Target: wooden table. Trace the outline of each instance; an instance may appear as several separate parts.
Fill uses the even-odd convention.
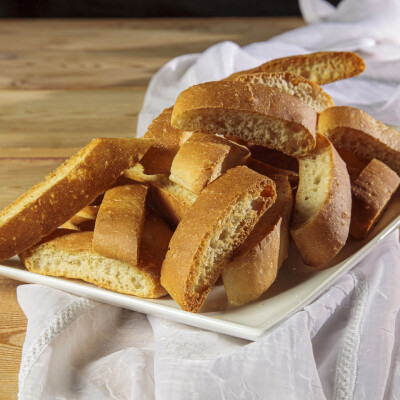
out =
[[[218,41],[230,40],[242,45],[265,40],[280,33],[303,25],[301,18],[258,18],[252,19],[78,20],[52,20],[0,21],[0,208],[4,207],[31,186],[39,181],[66,158],[95,137],[102,136],[134,136],[139,112],[149,80],[162,65],[172,58],[181,54],[201,52]],[[19,282],[0,277],[0,399],[16,399],[18,388],[18,371],[26,328],[26,319],[17,302],[16,291]]]

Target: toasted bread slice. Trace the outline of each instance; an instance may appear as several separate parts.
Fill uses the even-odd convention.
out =
[[[317,147],[307,156],[300,158],[299,185],[296,195],[294,213],[291,226],[291,235],[305,263],[314,266],[320,266],[331,260],[340,250],[344,245],[348,236],[351,212],[351,189],[349,176],[345,164],[331,143],[323,136],[317,134]]]
[[[29,271],[44,275],[59,276],[76,279],[80,279],[117,292],[148,298],[157,298],[165,295],[166,291],[160,284],[160,275],[161,265],[167,249],[172,232],[161,219],[155,216],[149,216],[145,224],[138,265],[132,265],[123,261],[107,258],[95,252],[92,247],[93,232],[79,232],[68,230],[58,229],[40,243],[20,254],[20,258]]]
[[[239,166],[229,170],[205,188],[179,224],[173,235],[161,272],[161,282],[171,296],[184,310],[194,312],[199,311],[208,294],[220,275],[223,266],[231,256],[235,248],[243,242],[266,209],[274,202],[276,197],[275,186],[272,180],[257,173],[244,166]]]
[[[328,108],[320,114],[318,122],[318,132],[324,135],[336,146],[349,151],[360,157],[369,161],[375,158],[386,164],[398,174],[400,174],[400,132],[386,125],[359,109],[345,106]]]
[[[378,221],[389,202],[392,196],[396,191],[400,183],[400,178],[396,173],[383,163],[378,160],[373,159],[362,171],[358,177],[354,181],[352,185],[352,209],[350,229],[350,234],[354,237],[360,239],[365,238]]]
[[[133,183],[114,187],[106,191],[102,204],[100,206],[96,221],[93,238],[93,250],[106,257],[123,261],[133,265],[137,265],[139,256],[139,251],[146,214],[146,199],[148,187],[144,184],[131,182]]]
[[[294,73],[303,77],[317,84],[321,85],[356,76],[362,73],[365,69],[365,64],[363,59],[355,53],[351,52],[333,51],[327,51],[287,57],[272,60],[258,67],[246,71],[242,71],[231,75],[226,79],[235,79],[238,75],[252,73],[267,72],[269,73],[286,71]]]
[[[313,108],[317,112],[319,113],[326,109],[335,105],[331,97],[318,85],[301,76],[291,72],[282,72],[268,73],[260,72],[262,73],[245,74],[237,76],[234,80],[241,82],[257,84],[262,84],[270,87],[274,87],[282,91],[298,98]]]
[[[293,202],[293,197],[291,187],[286,176],[277,175],[273,178],[276,185],[277,198],[274,204],[265,212],[243,244],[234,251],[233,259],[226,264],[222,272],[222,277],[229,304],[241,305],[256,299],[269,288],[276,278],[278,270],[288,255],[290,242],[289,231],[289,226]]]
[[[249,143],[244,144],[249,148],[252,158],[263,162],[274,167],[284,170],[289,170],[294,172],[298,174],[299,168],[299,164],[297,158],[287,155],[279,151],[262,146]]]
[[[150,206],[159,214],[169,222],[172,227],[176,227],[188,210],[193,204],[198,196],[177,184],[169,180],[168,176],[163,174],[149,175],[144,174],[143,168],[139,163],[136,166],[126,171],[125,176],[129,178],[141,182],[146,182],[149,186],[149,192],[148,196]]]
[[[286,176],[292,188],[297,188],[299,181],[299,174],[290,170],[281,169],[274,167],[256,159],[250,158],[247,164],[248,167],[259,173],[274,179],[275,176]]]
[[[94,140],[59,167],[42,182],[33,187],[0,213],[0,261],[19,253],[32,246],[68,220],[80,210],[93,202],[97,196],[107,190],[124,171],[137,163],[152,144],[152,140],[140,139],[99,138]]]
[[[177,99],[173,110],[171,122],[175,128],[199,131],[235,137],[250,142],[279,150],[286,154],[297,156],[304,155],[315,147],[315,133],[317,114],[311,107],[294,97],[275,88],[271,88],[263,85],[229,81],[222,81],[218,82],[209,82],[191,87],[180,94]]]
[[[366,166],[369,162],[365,160],[346,150],[339,147],[335,147],[338,153],[342,159],[346,164],[347,169],[350,177],[351,182],[352,182],[358,177],[361,172]]]
[[[275,281],[278,271],[278,263],[280,240],[280,228],[282,219],[280,218],[276,224],[272,226],[268,226],[268,229],[264,229],[263,235],[255,245],[251,248],[247,248],[246,252],[235,255],[233,259],[225,265],[222,274],[223,283],[226,291],[228,302],[234,305],[243,305],[256,299],[262,295],[271,285]]]
[[[250,151],[245,147],[230,141],[228,139],[211,134],[202,132],[196,132],[184,143],[177,153],[173,161],[171,168],[171,173],[169,179],[190,191],[198,195],[205,187],[228,169],[236,166],[245,164],[250,155]]]
[[[148,138],[154,140],[154,144],[141,160],[145,173],[150,175],[157,174],[169,174],[170,172],[172,162],[177,152],[183,143],[191,136],[192,132],[174,128],[171,125],[171,121],[172,107],[166,109],[158,116],[153,120],[143,138]]]
[[[99,207],[96,205],[90,205],[85,207],[63,224],[62,223],[61,228],[82,231],[93,231],[94,229],[95,222]]]

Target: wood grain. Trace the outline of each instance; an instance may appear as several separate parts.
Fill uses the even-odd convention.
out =
[[[82,147],[95,137],[123,137],[136,135],[137,116],[142,106],[145,90],[144,86],[139,88],[100,90],[75,90],[71,91],[49,90],[22,90],[14,91],[6,90],[0,91],[0,148],[30,147],[32,148],[45,147],[51,148]]]
[[[137,119],[148,83],[153,74],[165,63],[175,56],[203,51],[215,43],[227,40],[235,42],[241,46],[254,42],[262,41],[280,33],[303,25],[301,18],[277,18],[217,19],[200,19],[89,20],[1,20],[0,28],[0,208],[4,207],[58,166],[63,160],[73,154],[95,136],[135,136]],[[19,366],[25,333],[26,319],[17,302],[16,289],[20,283],[0,276],[0,399],[17,399]]]
[[[2,21],[0,27],[0,88],[54,88],[62,89],[146,86],[154,73],[165,63],[172,58],[183,54],[201,52],[213,44],[226,40],[234,41],[240,45],[261,41],[283,32],[303,25],[301,18],[266,18],[236,19],[207,18],[203,19],[156,19],[132,20],[51,20]]]

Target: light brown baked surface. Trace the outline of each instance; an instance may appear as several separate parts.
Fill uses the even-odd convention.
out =
[[[268,147],[277,149],[289,155],[303,155],[315,147],[315,133],[317,118],[317,113],[309,106],[297,98],[279,90],[262,85],[230,81],[220,81],[218,82],[209,82],[194,86],[180,93],[177,99],[173,110],[171,122],[173,126],[177,128],[219,134],[229,137],[231,136]]]
[[[20,254],[21,260],[29,271],[45,275],[65,277],[75,279],[80,279],[117,292],[143,297],[154,298],[163,296],[167,293],[160,283],[160,270],[172,233],[166,224],[158,217],[150,214],[145,224],[138,265],[132,265],[123,261],[108,258],[99,254],[92,249],[93,232],[79,232],[62,229],[58,229],[40,243]]]
[[[59,167],[52,173],[3,210],[0,214],[0,261],[19,253],[32,246],[68,220],[80,210],[91,203],[101,193],[108,189],[123,172],[137,163],[152,144],[151,140],[139,139],[98,138],[94,140]]]
[[[329,108],[320,114],[318,122],[318,132],[324,135],[336,146],[349,151],[360,157],[369,161],[375,158],[385,163],[398,174],[400,174],[400,132],[378,121],[363,111],[356,108],[344,106]]]
[[[291,72],[274,72],[270,73],[262,72],[257,73],[242,74],[234,78],[235,81],[258,84],[263,84],[270,87],[274,87],[282,91],[298,98],[307,104],[319,113],[325,109],[335,105],[330,95],[325,92],[319,85],[301,76]]]
[[[300,169],[299,178],[299,186],[296,194],[295,207],[291,225],[291,235],[305,263],[314,266],[321,266],[331,260],[345,244],[348,236],[351,212],[351,189],[349,176],[345,164],[331,143],[321,135],[317,135],[317,145],[314,151],[299,160]]]
[[[192,132],[174,128],[171,125],[172,106],[171,108],[164,109],[162,113],[153,120],[143,138],[148,138],[154,140],[154,144],[142,159],[141,162],[144,168],[145,173],[150,175],[155,174],[169,174],[172,162],[181,145],[191,136]]]
[[[172,227],[176,227],[188,210],[196,200],[197,195],[180,186],[169,180],[169,176],[160,174],[154,175],[147,175],[143,173],[143,168],[139,163],[135,167],[131,168],[125,172],[125,176],[136,181],[148,183],[149,187],[148,200],[150,207],[167,220]]]
[[[85,207],[63,224],[59,227],[63,228],[81,231],[93,231],[94,229],[95,221],[99,207],[96,205],[90,205]]]
[[[250,155],[250,151],[245,147],[227,139],[213,134],[201,132],[195,132],[181,147],[178,151],[173,161],[171,168],[171,173],[169,179],[177,184],[198,195],[205,187],[228,169],[236,166],[245,164]]]
[[[223,265],[231,256],[235,248],[243,242],[266,209],[272,205],[276,198],[275,185],[272,180],[257,173],[244,166],[238,166],[227,171],[203,190],[193,205],[179,224],[173,235],[161,272],[161,283],[177,303],[186,311],[198,312],[212,287],[220,275]]]
[[[146,214],[146,199],[148,188],[146,184],[133,183],[114,187],[106,191],[97,215],[93,238],[93,250],[106,257],[123,261],[133,265],[137,265],[139,256],[139,251]]]
[[[230,76],[226,79],[233,79],[244,73],[275,72],[288,71],[301,76],[317,84],[321,85],[356,76],[362,73],[365,69],[365,64],[362,58],[355,53],[351,52],[333,51],[318,52],[276,59],[263,64],[258,67],[245,71],[241,71]]]
[[[248,167],[259,173],[274,179],[275,176],[286,176],[292,188],[297,188],[299,181],[299,177],[298,173],[288,170],[277,168],[273,166],[259,160],[252,158],[250,158],[247,163]]]
[[[248,249],[245,253],[237,255],[225,265],[222,274],[223,283],[226,291],[228,302],[234,305],[242,305],[250,302],[261,296],[271,285],[275,281],[278,271],[278,263],[280,240],[280,228],[282,219],[280,218],[276,224],[268,227],[267,232],[264,228],[264,235],[257,243],[254,247]]]
[[[366,166],[369,162],[359,157],[347,150],[343,149],[339,147],[335,147],[335,148],[342,159],[346,164],[347,169],[350,177],[351,182],[352,182],[358,177],[361,172]]]
[[[350,233],[353,237],[361,239],[366,237],[373,227],[378,221],[389,202],[392,196],[396,191],[400,183],[400,177],[391,169],[379,160],[373,159],[368,164],[354,181],[352,185],[352,211],[351,218]]]
[[[257,298],[268,289],[275,279],[278,271],[284,261],[288,256],[290,242],[289,227],[293,203],[293,194],[287,176],[281,175],[276,175],[272,177],[276,185],[277,198],[274,204],[263,214],[247,238],[234,252],[233,257],[223,268],[222,277],[229,303],[239,305],[244,304]]]

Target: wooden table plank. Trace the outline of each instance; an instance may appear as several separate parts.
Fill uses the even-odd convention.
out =
[[[146,87],[105,90],[20,90],[16,91],[0,90],[0,148],[25,147],[37,148],[42,147],[51,148],[82,147],[95,137],[127,137],[136,135],[137,116],[142,106]]]
[[[146,86],[152,75],[165,63],[172,58],[183,54],[201,52],[213,44],[226,40],[230,40],[242,45],[265,40],[280,33],[303,25],[301,18],[268,18],[236,19],[207,18],[203,19],[160,19],[126,20],[48,20],[0,21],[0,88],[95,88],[130,86]]]

